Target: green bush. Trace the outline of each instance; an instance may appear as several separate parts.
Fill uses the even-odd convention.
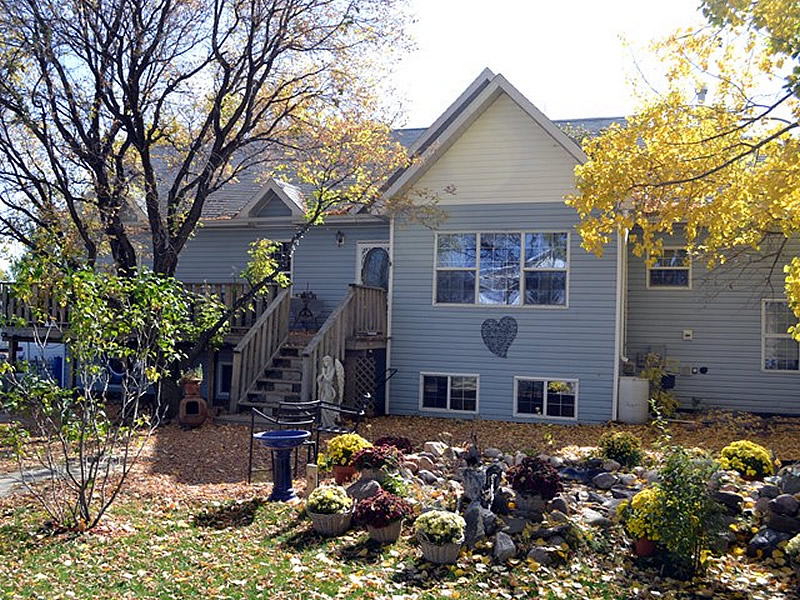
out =
[[[401,497],[406,497],[409,491],[408,484],[404,478],[398,473],[387,474],[380,486],[386,491]]]
[[[668,574],[681,578],[690,578],[704,570],[711,542],[722,530],[724,525],[721,508],[709,494],[709,481],[718,468],[718,464],[711,460],[694,456],[687,450],[681,447],[673,447],[659,473],[659,484],[661,504],[657,526],[659,541],[666,551],[665,564]]]
[[[773,462],[769,451],[761,445],[745,440],[739,440],[732,443],[722,449],[720,463],[723,469],[737,471],[741,476],[751,478],[761,478],[773,474]]]
[[[599,441],[603,458],[611,459],[620,463],[621,465],[630,467],[638,465],[641,461],[643,456],[641,439],[634,434],[624,431],[608,431],[602,435]]]

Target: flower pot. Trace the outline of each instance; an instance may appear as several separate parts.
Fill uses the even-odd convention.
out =
[[[457,543],[439,544],[434,544],[426,540],[423,536],[418,535],[417,537],[423,556],[427,561],[438,564],[452,564],[456,563],[459,556],[463,540]]]
[[[380,469],[363,469],[359,471],[361,479],[366,480],[373,480],[382,483],[386,477],[386,473]]]
[[[307,512],[313,524],[314,530],[324,536],[337,536],[342,534],[350,528],[352,517],[352,510],[345,513],[324,514]]]
[[[402,526],[402,520],[398,520],[384,527],[377,528],[368,525],[367,530],[370,538],[382,544],[391,543],[396,542],[400,535]]]
[[[635,542],[634,546],[634,550],[637,556],[642,557],[647,557],[651,556],[655,553],[656,549],[656,544],[652,541],[646,538],[638,538]]]
[[[542,497],[537,494],[525,494],[516,492],[515,503],[518,511],[529,514],[536,513],[541,514],[545,512],[546,504]]]
[[[333,465],[332,470],[335,481],[337,485],[342,485],[351,479],[355,477],[357,471],[355,467],[350,465],[346,466],[338,465]]]
[[[197,396],[200,394],[200,390],[201,380],[193,379],[183,379],[182,384],[184,396]]]

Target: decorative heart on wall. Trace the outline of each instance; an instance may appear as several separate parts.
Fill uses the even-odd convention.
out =
[[[481,335],[484,343],[491,352],[499,357],[506,358],[508,350],[517,335],[518,329],[517,321],[513,317],[505,316],[498,321],[494,319],[487,319],[482,323],[481,330]]]

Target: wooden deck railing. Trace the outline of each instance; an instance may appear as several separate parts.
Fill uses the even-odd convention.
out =
[[[387,331],[387,304],[386,293],[384,289],[351,284],[347,295],[333,312],[302,352],[302,401],[316,400],[317,395],[316,376],[323,357],[327,355],[344,362],[347,339],[360,335],[385,336]]]
[[[60,306],[47,295],[34,292],[32,302],[27,302],[16,298],[13,293],[13,282],[0,282],[0,315],[4,324],[14,327],[31,327],[42,324],[45,316],[50,324],[65,328],[69,321],[69,307]],[[271,286],[266,294],[260,295],[253,303],[250,309],[237,311],[231,319],[231,334],[242,334],[249,330],[258,320],[275,298],[279,290],[278,286]],[[225,306],[230,308],[247,290],[247,283],[216,283],[204,282],[202,283],[184,283],[184,288],[189,292],[202,295],[216,295]]]
[[[277,354],[288,337],[289,331],[289,317],[291,293],[289,288],[281,291],[274,300],[253,325],[233,350],[232,376],[230,398],[230,411],[235,412],[238,402],[245,399],[250,391],[255,386],[258,379]]]

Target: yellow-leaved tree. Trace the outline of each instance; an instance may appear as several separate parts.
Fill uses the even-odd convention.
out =
[[[629,231],[634,254],[654,258],[662,251],[664,239],[678,232],[685,237],[688,252],[715,267],[742,255],[755,256],[772,271],[785,273],[785,292],[796,315],[800,318],[800,259],[796,251],[800,230],[800,15],[800,0],[704,0],[701,6],[707,22],[701,26],[678,32],[653,47],[666,66],[667,90],[643,96],[637,112],[623,125],[613,126],[598,137],[584,139],[583,146],[589,160],[576,168],[577,193],[566,200],[581,216],[580,232],[584,247],[598,254],[618,231]],[[800,340],[800,327],[793,328],[794,336]]]

